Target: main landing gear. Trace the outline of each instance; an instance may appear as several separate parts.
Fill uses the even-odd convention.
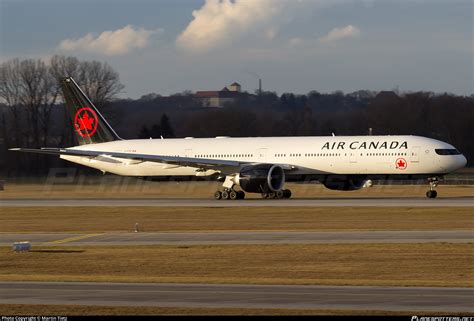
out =
[[[214,194],[214,198],[217,200],[222,200],[220,199],[226,200],[230,199],[231,200],[235,200],[244,199],[245,197],[245,192],[241,191],[237,191],[232,188],[224,188],[223,192],[218,190]],[[291,191],[287,189],[283,190],[280,190],[276,192],[262,193],[261,195],[263,199],[289,199],[291,196]]]
[[[262,198],[267,199],[282,199],[286,198],[287,199],[291,197],[291,191],[288,189],[284,189],[286,190],[280,190],[275,192],[263,193],[261,194]]]
[[[426,192],[426,196],[429,198],[436,198],[437,196],[437,192],[435,189],[438,185],[439,181],[438,178],[434,177],[436,178],[429,178],[428,181],[430,185],[430,187],[429,191]]]
[[[224,178],[223,176],[222,178],[224,182],[223,185],[224,188],[223,191],[219,191],[219,190],[214,193],[214,198],[217,200],[223,199],[224,200],[229,200],[227,199],[233,200],[244,199],[246,194],[242,191],[238,191],[234,190],[235,183],[234,179],[236,178],[232,176],[227,176]]]
[[[222,191],[216,191],[214,194],[214,198],[217,200],[223,199],[226,200],[228,199],[233,200],[244,199],[245,197],[245,193],[242,191],[236,191],[232,188],[223,188],[225,189],[221,192]]]
[[[236,186],[235,177],[231,176],[226,176],[224,180],[224,178],[220,181],[224,181],[223,186],[223,191],[218,190],[214,193],[214,197],[217,201],[222,199],[225,200],[231,199],[229,200],[237,200],[245,198],[245,191],[238,191],[234,190],[234,186]],[[263,199],[287,199],[291,197],[291,191],[287,189],[283,190],[279,190],[275,192],[269,192],[261,193]],[[259,193],[256,189],[254,193]]]

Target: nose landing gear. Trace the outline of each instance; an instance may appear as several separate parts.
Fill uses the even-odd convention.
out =
[[[429,178],[428,181],[430,185],[430,187],[429,191],[426,192],[426,196],[429,198],[436,198],[437,196],[437,192],[435,189],[438,185],[439,181],[437,177],[433,178]]]

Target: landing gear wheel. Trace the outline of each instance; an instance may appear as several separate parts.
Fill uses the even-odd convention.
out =
[[[238,199],[238,195],[236,191],[232,190],[229,193],[229,197],[231,200],[235,200]]]
[[[278,190],[280,191],[275,192],[275,197],[278,199],[283,199],[284,197],[284,191],[282,190]]]
[[[261,193],[261,197],[264,199],[267,199],[268,197],[268,193]]]
[[[284,197],[285,198],[289,199],[291,196],[292,195],[291,190],[287,189],[285,189],[284,191],[283,189]]]
[[[428,181],[430,185],[430,188],[428,192],[427,190],[426,196],[429,198],[435,198],[437,197],[437,193],[435,189],[438,185],[439,181],[437,177],[433,177],[435,178],[429,178]]]
[[[225,191],[224,191],[221,193],[222,199],[226,200],[229,199],[229,192]]]
[[[220,191],[216,191],[214,194],[214,198],[217,200],[220,200],[222,197],[222,193]]]
[[[245,197],[245,193],[242,191],[237,191],[237,194],[238,198],[236,199],[244,199]]]
[[[276,193],[274,192],[270,192],[272,193],[268,193],[268,197],[266,198],[271,199],[272,199],[276,197]]]
[[[431,191],[427,191],[426,196],[429,198],[436,198],[437,196],[437,191],[433,190],[429,190]]]

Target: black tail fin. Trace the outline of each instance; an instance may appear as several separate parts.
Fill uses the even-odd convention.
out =
[[[120,138],[77,84],[72,77],[68,77],[61,80],[61,85],[65,100],[67,111],[70,113],[76,136],[80,145],[108,142],[116,140],[120,140]]]

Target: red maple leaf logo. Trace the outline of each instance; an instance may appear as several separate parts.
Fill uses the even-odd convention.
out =
[[[91,130],[93,129],[92,125],[94,121],[94,119],[89,117],[88,113],[86,112],[84,112],[82,118],[78,118],[79,128],[77,129],[81,130],[88,129],[86,130]]]
[[[94,134],[97,129],[98,125],[98,119],[97,115],[94,110],[89,107],[84,107],[79,109],[76,113],[74,120],[74,124],[76,131],[80,136],[85,137],[90,137]]]
[[[402,170],[406,169],[407,165],[407,162],[402,158],[400,158],[396,160],[396,168],[398,169],[402,169]]]

